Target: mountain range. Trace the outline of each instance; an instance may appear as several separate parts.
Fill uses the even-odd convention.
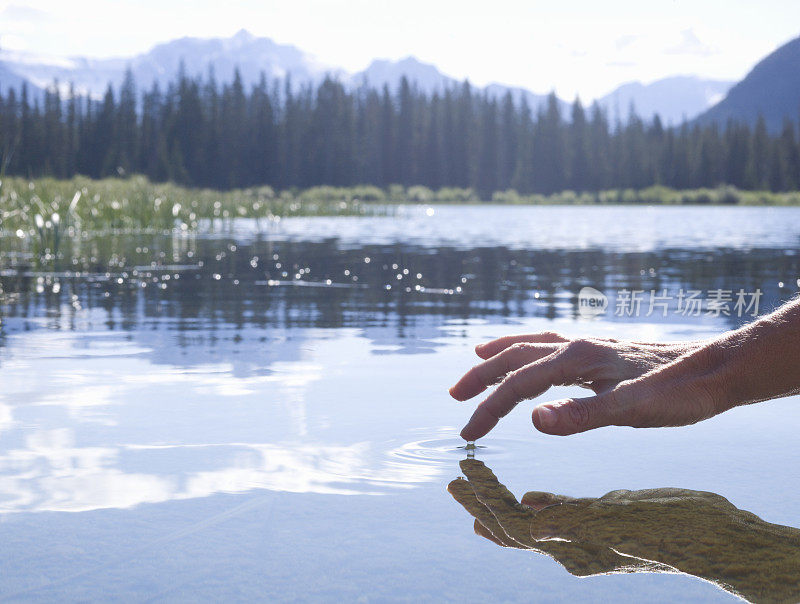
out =
[[[781,131],[784,119],[788,118],[796,122],[800,116],[800,37],[785,44],[756,64],[743,80],[730,89],[726,97],[700,116],[697,121],[701,124],[713,123],[723,124],[731,119],[754,124],[759,116],[763,116],[767,129],[774,133]]]
[[[139,86],[148,87],[157,81],[162,88],[175,77],[181,67],[191,76],[207,76],[211,68],[218,82],[230,82],[237,67],[246,86],[256,83],[263,72],[270,80],[290,77],[295,86],[317,83],[327,76],[332,76],[353,88],[363,85],[396,88],[404,76],[422,90],[430,92],[458,84],[457,80],[441,72],[437,67],[410,56],[396,61],[376,59],[363,71],[352,73],[322,61],[294,46],[255,36],[243,30],[229,38],[181,38],[157,45],[147,52],[132,57],[108,59],[44,57],[29,53],[0,50],[0,92],[27,81],[34,96],[57,81],[64,94],[72,83],[78,92],[99,98],[109,84],[120,86],[126,69],[130,68]],[[732,117],[754,122],[759,113],[764,114],[770,130],[779,129],[784,116],[797,117],[800,104],[800,38],[785,45],[760,62],[741,83],[688,76],[673,76],[650,83],[628,82],[595,101],[613,118],[627,119],[631,106],[641,118],[650,119],[658,113],[664,123],[675,125],[687,120],[723,122]],[[548,95],[493,82],[481,90],[499,98],[509,91],[517,102],[523,97],[535,111],[544,105]],[[569,102],[558,99],[564,116],[569,117]]]

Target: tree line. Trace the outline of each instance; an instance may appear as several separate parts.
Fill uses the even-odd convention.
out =
[[[280,189],[321,185],[348,186],[358,184],[472,188],[487,198],[495,191],[513,189],[524,194],[665,186],[682,189],[731,185],[741,189],[783,191],[796,190],[800,184],[800,146],[795,123],[787,118],[779,135],[770,135],[762,118],[754,126],[732,121],[724,126],[684,124],[674,128],[665,127],[658,117],[646,122],[631,110],[626,120],[612,119],[596,104],[586,108],[577,99],[565,116],[554,94],[537,110],[509,94],[498,98],[479,91],[466,82],[438,92],[425,93],[403,78],[396,90],[363,87],[353,90],[328,77],[317,85],[293,86],[291,80],[269,81],[265,76],[247,90],[238,71],[232,82],[219,85],[211,71],[206,77],[190,77],[182,70],[164,90],[157,83],[140,95],[130,71],[117,92],[110,85],[101,101],[70,92],[63,99],[56,84],[35,100],[25,86],[0,96],[0,169],[10,175],[69,177],[80,174],[96,178],[138,173],[158,182],[173,181],[184,185],[222,189],[267,185]]]

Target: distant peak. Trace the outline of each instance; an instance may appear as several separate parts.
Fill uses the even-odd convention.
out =
[[[250,33],[250,32],[243,28],[236,33],[233,37],[234,40],[241,41],[249,41],[254,39],[254,35]]]
[[[410,64],[419,65],[427,65],[412,55],[409,55],[399,60],[397,64],[406,65]]]

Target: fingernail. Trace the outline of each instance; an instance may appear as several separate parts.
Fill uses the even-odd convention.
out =
[[[557,421],[557,413],[551,407],[545,406],[540,406],[535,409],[538,419],[539,424],[543,429],[548,430],[555,428]]]

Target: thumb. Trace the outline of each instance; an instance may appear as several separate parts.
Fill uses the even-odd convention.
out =
[[[618,406],[610,394],[604,393],[593,397],[567,399],[548,403],[536,407],[533,411],[532,418],[534,426],[543,433],[555,435],[569,435],[609,425],[613,425],[618,418]]]

